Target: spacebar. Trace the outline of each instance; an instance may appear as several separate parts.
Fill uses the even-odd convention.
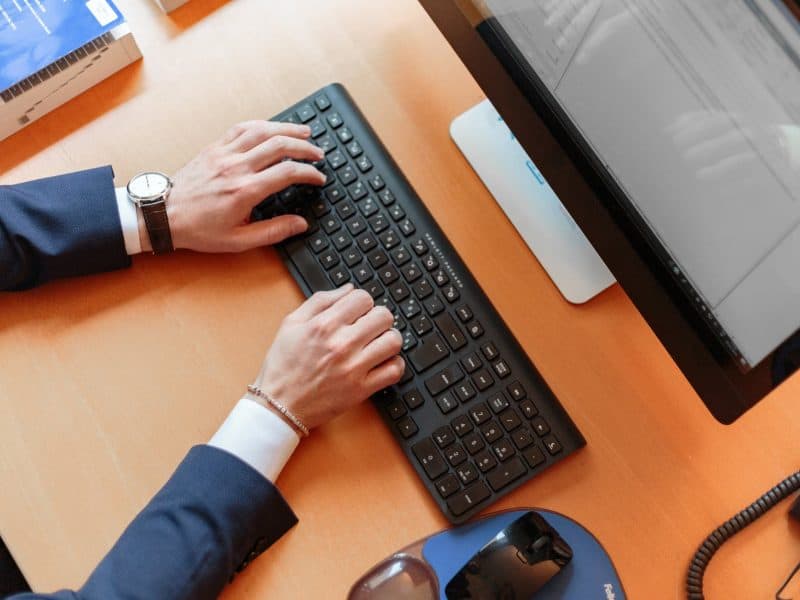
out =
[[[326,276],[324,271],[315,258],[302,239],[290,241],[284,248],[289,256],[291,261],[306,283],[312,292],[329,290],[333,288],[332,284]]]

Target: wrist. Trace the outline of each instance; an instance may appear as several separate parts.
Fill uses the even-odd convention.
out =
[[[308,426],[290,410],[280,402],[275,399],[256,385],[247,385],[246,398],[258,403],[277,415],[286,423],[301,437],[308,437],[310,433]]]

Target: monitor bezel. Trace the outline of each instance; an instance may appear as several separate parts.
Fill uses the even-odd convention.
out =
[[[518,139],[640,312],[713,416],[723,424],[730,424],[774,389],[769,357],[747,372],[742,371],[701,317],[642,231],[626,207],[630,201],[559,106],[545,85],[536,77],[513,77],[455,3],[459,0],[419,0],[423,7]]]

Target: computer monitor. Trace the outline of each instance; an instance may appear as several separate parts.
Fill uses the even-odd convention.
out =
[[[733,421],[791,375],[800,363],[800,5],[790,0],[420,0],[423,6],[458,54],[714,416],[725,424]]]

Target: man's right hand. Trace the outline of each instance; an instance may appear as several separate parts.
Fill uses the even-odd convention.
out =
[[[371,295],[348,284],[336,290],[316,293],[296,310],[285,318],[268,353],[255,384],[299,418],[309,428],[317,427],[362,401],[378,391],[399,381],[405,369],[404,361],[399,355],[402,344],[402,335],[394,329],[392,313],[385,307],[375,306]]]
[[[309,126],[265,121],[250,121],[237,124],[220,139],[205,149],[174,175],[173,186],[167,206],[174,247],[203,252],[237,252],[280,242],[307,229],[306,221],[298,215],[286,215],[256,223],[248,223],[252,209],[270,195],[296,184],[323,185],[325,176],[312,166],[299,161],[317,161],[324,157],[323,151],[309,142],[310,131]],[[151,248],[143,221],[140,225],[140,238],[145,252]]]

